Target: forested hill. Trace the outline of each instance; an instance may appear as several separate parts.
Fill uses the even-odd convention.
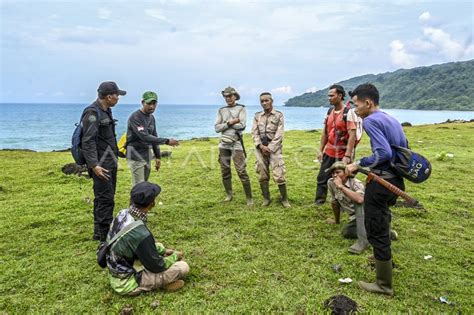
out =
[[[381,95],[380,104],[382,108],[419,109],[428,110],[474,110],[474,60],[455,62],[438,65],[399,70],[376,75],[370,74],[352,78],[338,83],[344,87],[347,93],[358,85],[366,82],[374,84],[379,90]],[[315,107],[328,106],[327,96],[328,88],[312,93],[307,93],[290,99],[284,104],[288,106]]]

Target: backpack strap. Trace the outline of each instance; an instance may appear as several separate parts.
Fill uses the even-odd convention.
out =
[[[351,108],[345,107],[343,110],[343,120],[346,124],[347,123],[347,119],[348,113],[350,109]]]
[[[79,124],[83,127],[82,121],[86,113],[89,108],[94,108],[97,114],[97,122],[100,126],[100,117],[101,117],[100,113],[100,109],[96,106],[93,104],[84,109],[82,114],[81,117]],[[98,137],[98,135],[97,133],[95,140],[97,141]],[[81,140],[81,147],[82,145],[82,139]],[[82,136],[80,137],[82,138]]]
[[[144,224],[142,220],[136,220],[128,225],[123,229],[116,233],[114,237],[107,242],[109,247],[120,238],[130,231],[136,227],[137,227]]]
[[[329,116],[333,110],[333,107],[330,107],[327,112],[324,122],[325,130],[327,136],[328,134],[327,125],[327,121]]]

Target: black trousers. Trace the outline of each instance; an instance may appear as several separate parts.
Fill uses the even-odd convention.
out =
[[[93,211],[94,217],[94,235],[105,240],[110,225],[113,220],[114,200],[117,177],[117,168],[108,168],[110,179],[106,181],[99,178],[92,172],[94,196],[94,207]]]
[[[392,259],[391,250],[390,230],[391,216],[391,212],[388,206],[392,206],[396,203],[397,196],[381,185],[372,180],[371,182],[366,184],[366,188],[364,198],[365,226],[367,234],[367,238],[373,249],[375,259],[382,261],[387,261]],[[396,177],[391,179],[387,179],[387,181],[403,190],[405,189],[403,178],[399,177]]]
[[[327,194],[328,189],[327,182],[332,176],[331,172],[326,172],[326,170],[332,166],[335,162],[340,160],[341,159],[334,158],[329,156],[323,153],[323,157],[320,168],[317,178],[317,185],[315,201],[318,200],[326,200]]]

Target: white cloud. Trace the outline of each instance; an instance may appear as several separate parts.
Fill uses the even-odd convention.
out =
[[[164,21],[169,21],[167,17],[164,14],[162,10],[156,9],[146,9],[145,12],[145,14],[153,18],[158,19]]]
[[[451,35],[447,33],[441,29],[431,27],[423,28],[424,35],[427,36],[430,41],[440,49],[440,52],[448,58],[457,59],[467,56],[472,48],[470,46],[465,48],[462,44],[451,38]]]
[[[279,87],[271,89],[272,94],[273,93],[280,94],[291,94],[293,93],[292,88],[291,86],[281,86],[283,87]]]
[[[97,14],[98,18],[103,19],[109,19],[111,15],[111,11],[106,9],[99,9]]]
[[[431,15],[430,12],[426,11],[427,12],[423,12],[419,17],[419,20],[423,22],[425,22],[431,19]]]
[[[410,50],[412,50],[420,52],[429,52],[433,51],[436,46],[432,43],[429,41],[424,40],[420,39],[417,39],[409,43]]]
[[[415,56],[410,54],[406,51],[405,46],[400,40],[395,40],[390,43],[391,52],[390,53],[391,60],[395,65],[405,67],[410,67],[414,65],[415,61]]]
[[[315,87],[311,87],[307,89],[306,88],[306,93],[314,93],[318,91],[319,90]]]
[[[60,91],[58,91],[56,92],[52,95],[58,97],[59,96],[63,96],[64,94],[64,92]]]

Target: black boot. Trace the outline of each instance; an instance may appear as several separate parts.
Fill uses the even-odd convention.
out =
[[[267,181],[263,181],[265,182],[260,182],[261,192],[262,190],[263,201],[262,206],[265,207],[269,206],[271,202],[270,194],[269,189],[269,182]]]

